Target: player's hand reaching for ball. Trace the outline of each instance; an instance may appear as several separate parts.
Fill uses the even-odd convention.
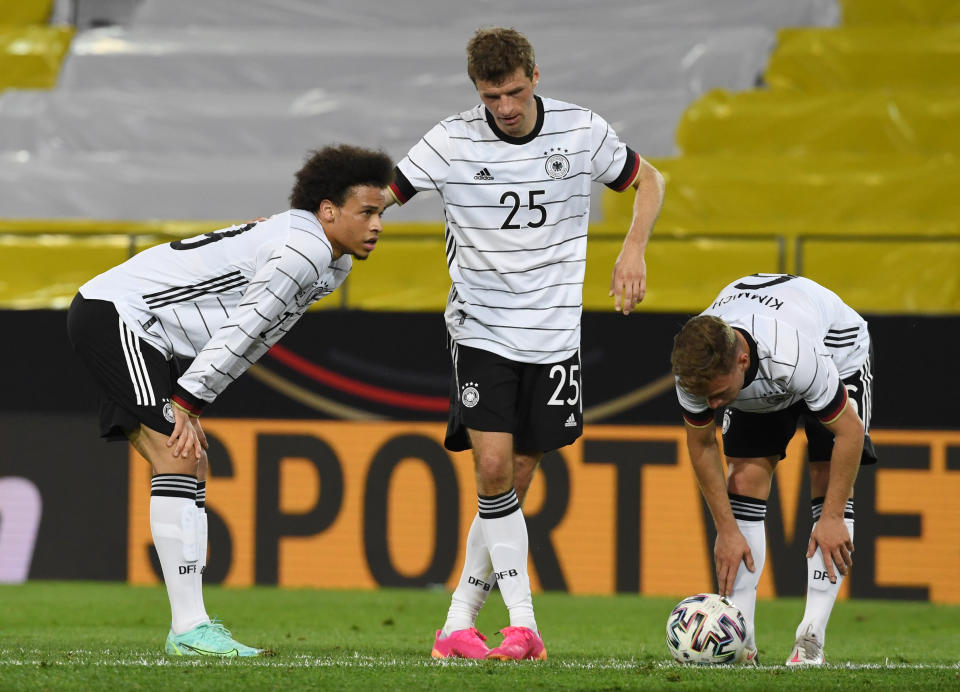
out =
[[[739,530],[722,533],[718,533],[715,543],[714,553],[719,595],[730,596],[733,591],[735,580],[742,561],[751,572],[756,570],[751,550],[743,534]]]

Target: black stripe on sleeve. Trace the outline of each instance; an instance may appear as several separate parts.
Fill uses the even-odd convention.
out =
[[[418,192],[399,168],[395,167],[394,172],[394,181],[390,186],[401,205],[404,204]]]
[[[625,148],[627,154],[623,169],[618,177],[613,181],[606,184],[609,188],[619,192],[625,190],[635,179],[639,170],[640,164],[640,158],[638,154],[628,147]]]
[[[694,427],[703,427],[713,422],[715,414],[715,410],[707,408],[703,411],[694,413],[682,408],[683,419],[690,425]]]
[[[818,417],[821,422],[830,423],[834,421],[840,414],[843,410],[847,402],[848,395],[844,383],[840,381],[834,397],[822,410],[812,412]]]

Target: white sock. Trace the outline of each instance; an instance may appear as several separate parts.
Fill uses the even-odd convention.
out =
[[[797,639],[809,631],[822,646],[825,642],[825,632],[831,612],[844,579],[836,570],[837,580],[831,584],[826,574],[825,565],[821,550],[817,548],[815,554],[807,560],[808,572],[806,604],[803,618],[796,631]],[[853,500],[847,500],[844,520],[852,542],[854,533]],[[823,498],[819,498],[819,504],[814,500],[813,513],[815,522],[819,519],[822,508]]]
[[[175,634],[181,634],[204,622],[209,621],[202,600],[200,573],[201,568],[198,529],[199,520],[196,505],[196,477],[176,474],[159,474],[153,477],[150,506],[150,519],[153,538],[162,569],[171,607],[171,628]]]
[[[198,517],[197,530],[197,541],[200,554],[200,563],[201,567],[198,572],[199,592],[201,607],[203,607],[202,583],[203,575],[207,566],[208,552],[208,518],[205,510],[206,490],[206,481],[197,481],[196,505]]]
[[[515,491],[511,490],[498,496],[479,496],[479,522],[492,562],[494,573],[504,601],[509,611],[510,625],[526,627],[536,632],[538,628],[535,620],[527,568],[528,550],[528,536],[525,521]]]
[[[745,643],[748,648],[756,648],[755,623],[755,612],[757,589],[765,562],[766,545],[765,528],[766,501],[741,495],[729,494],[730,502],[739,529],[744,536],[751,551],[754,562],[754,572],[749,571],[742,561],[736,575],[731,595],[731,599],[743,615],[747,628]]]
[[[197,571],[195,588],[200,610],[209,621],[203,600],[203,585],[202,587],[203,576],[207,563],[208,541],[208,530],[207,515],[204,508],[196,508],[197,520],[197,542],[199,554],[199,563],[200,567]]]
[[[465,560],[459,583],[451,598],[451,602],[442,632],[443,636],[447,636],[452,632],[475,627],[476,618],[492,587],[492,576],[493,568],[480,525],[479,515],[475,515],[467,536]]]

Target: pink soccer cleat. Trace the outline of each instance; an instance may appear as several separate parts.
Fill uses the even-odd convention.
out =
[[[505,636],[503,642],[497,647],[493,649],[485,656],[489,659],[506,660],[547,660],[547,653],[539,632],[535,632],[527,627],[515,626],[508,626],[499,632]]]
[[[475,628],[453,631],[446,637],[441,637],[442,630],[437,630],[434,644],[431,654],[433,658],[441,658],[456,657],[470,659],[485,659],[490,650],[485,643],[486,637]]]

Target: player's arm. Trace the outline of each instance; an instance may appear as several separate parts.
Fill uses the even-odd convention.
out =
[[[864,437],[864,427],[857,413],[849,404],[845,386],[841,382],[839,388],[843,398],[841,412],[829,421],[821,419],[824,424],[834,435],[834,444],[831,456],[828,483],[821,515],[811,534],[807,554],[808,558],[813,556],[818,546],[821,550],[827,575],[832,583],[836,581],[836,571],[845,576],[852,564],[852,554],[854,547],[844,520],[844,511],[847,500],[852,496],[854,483],[859,469]]]
[[[280,247],[266,245],[260,249],[261,257],[257,259],[258,267],[237,307],[222,326],[214,332],[183,375],[177,381],[172,402],[186,409],[188,413],[198,416],[205,405],[210,403],[233,381],[243,374],[277,339],[268,340],[268,333],[278,328],[286,312],[296,312],[296,295],[320,277],[320,271],[332,261],[331,251],[325,243],[308,233],[303,233]]]
[[[711,411],[706,411],[712,417],[708,421],[694,420],[692,416],[685,415],[686,444],[699,487],[711,513],[717,532],[714,553],[718,586],[718,592],[722,595],[730,595],[740,563],[744,561],[750,571],[754,571],[754,563],[750,549],[738,527],[730,505],[722,461]]]
[[[631,223],[612,273],[609,293],[614,299],[614,308],[626,315],[645,297],[646,283],[645,252],[653,227],[663,203],[665,186],[664,178],[659,171],[638,155],[634,154],[639,160],[638,170],[630,186],[635,189]]]

